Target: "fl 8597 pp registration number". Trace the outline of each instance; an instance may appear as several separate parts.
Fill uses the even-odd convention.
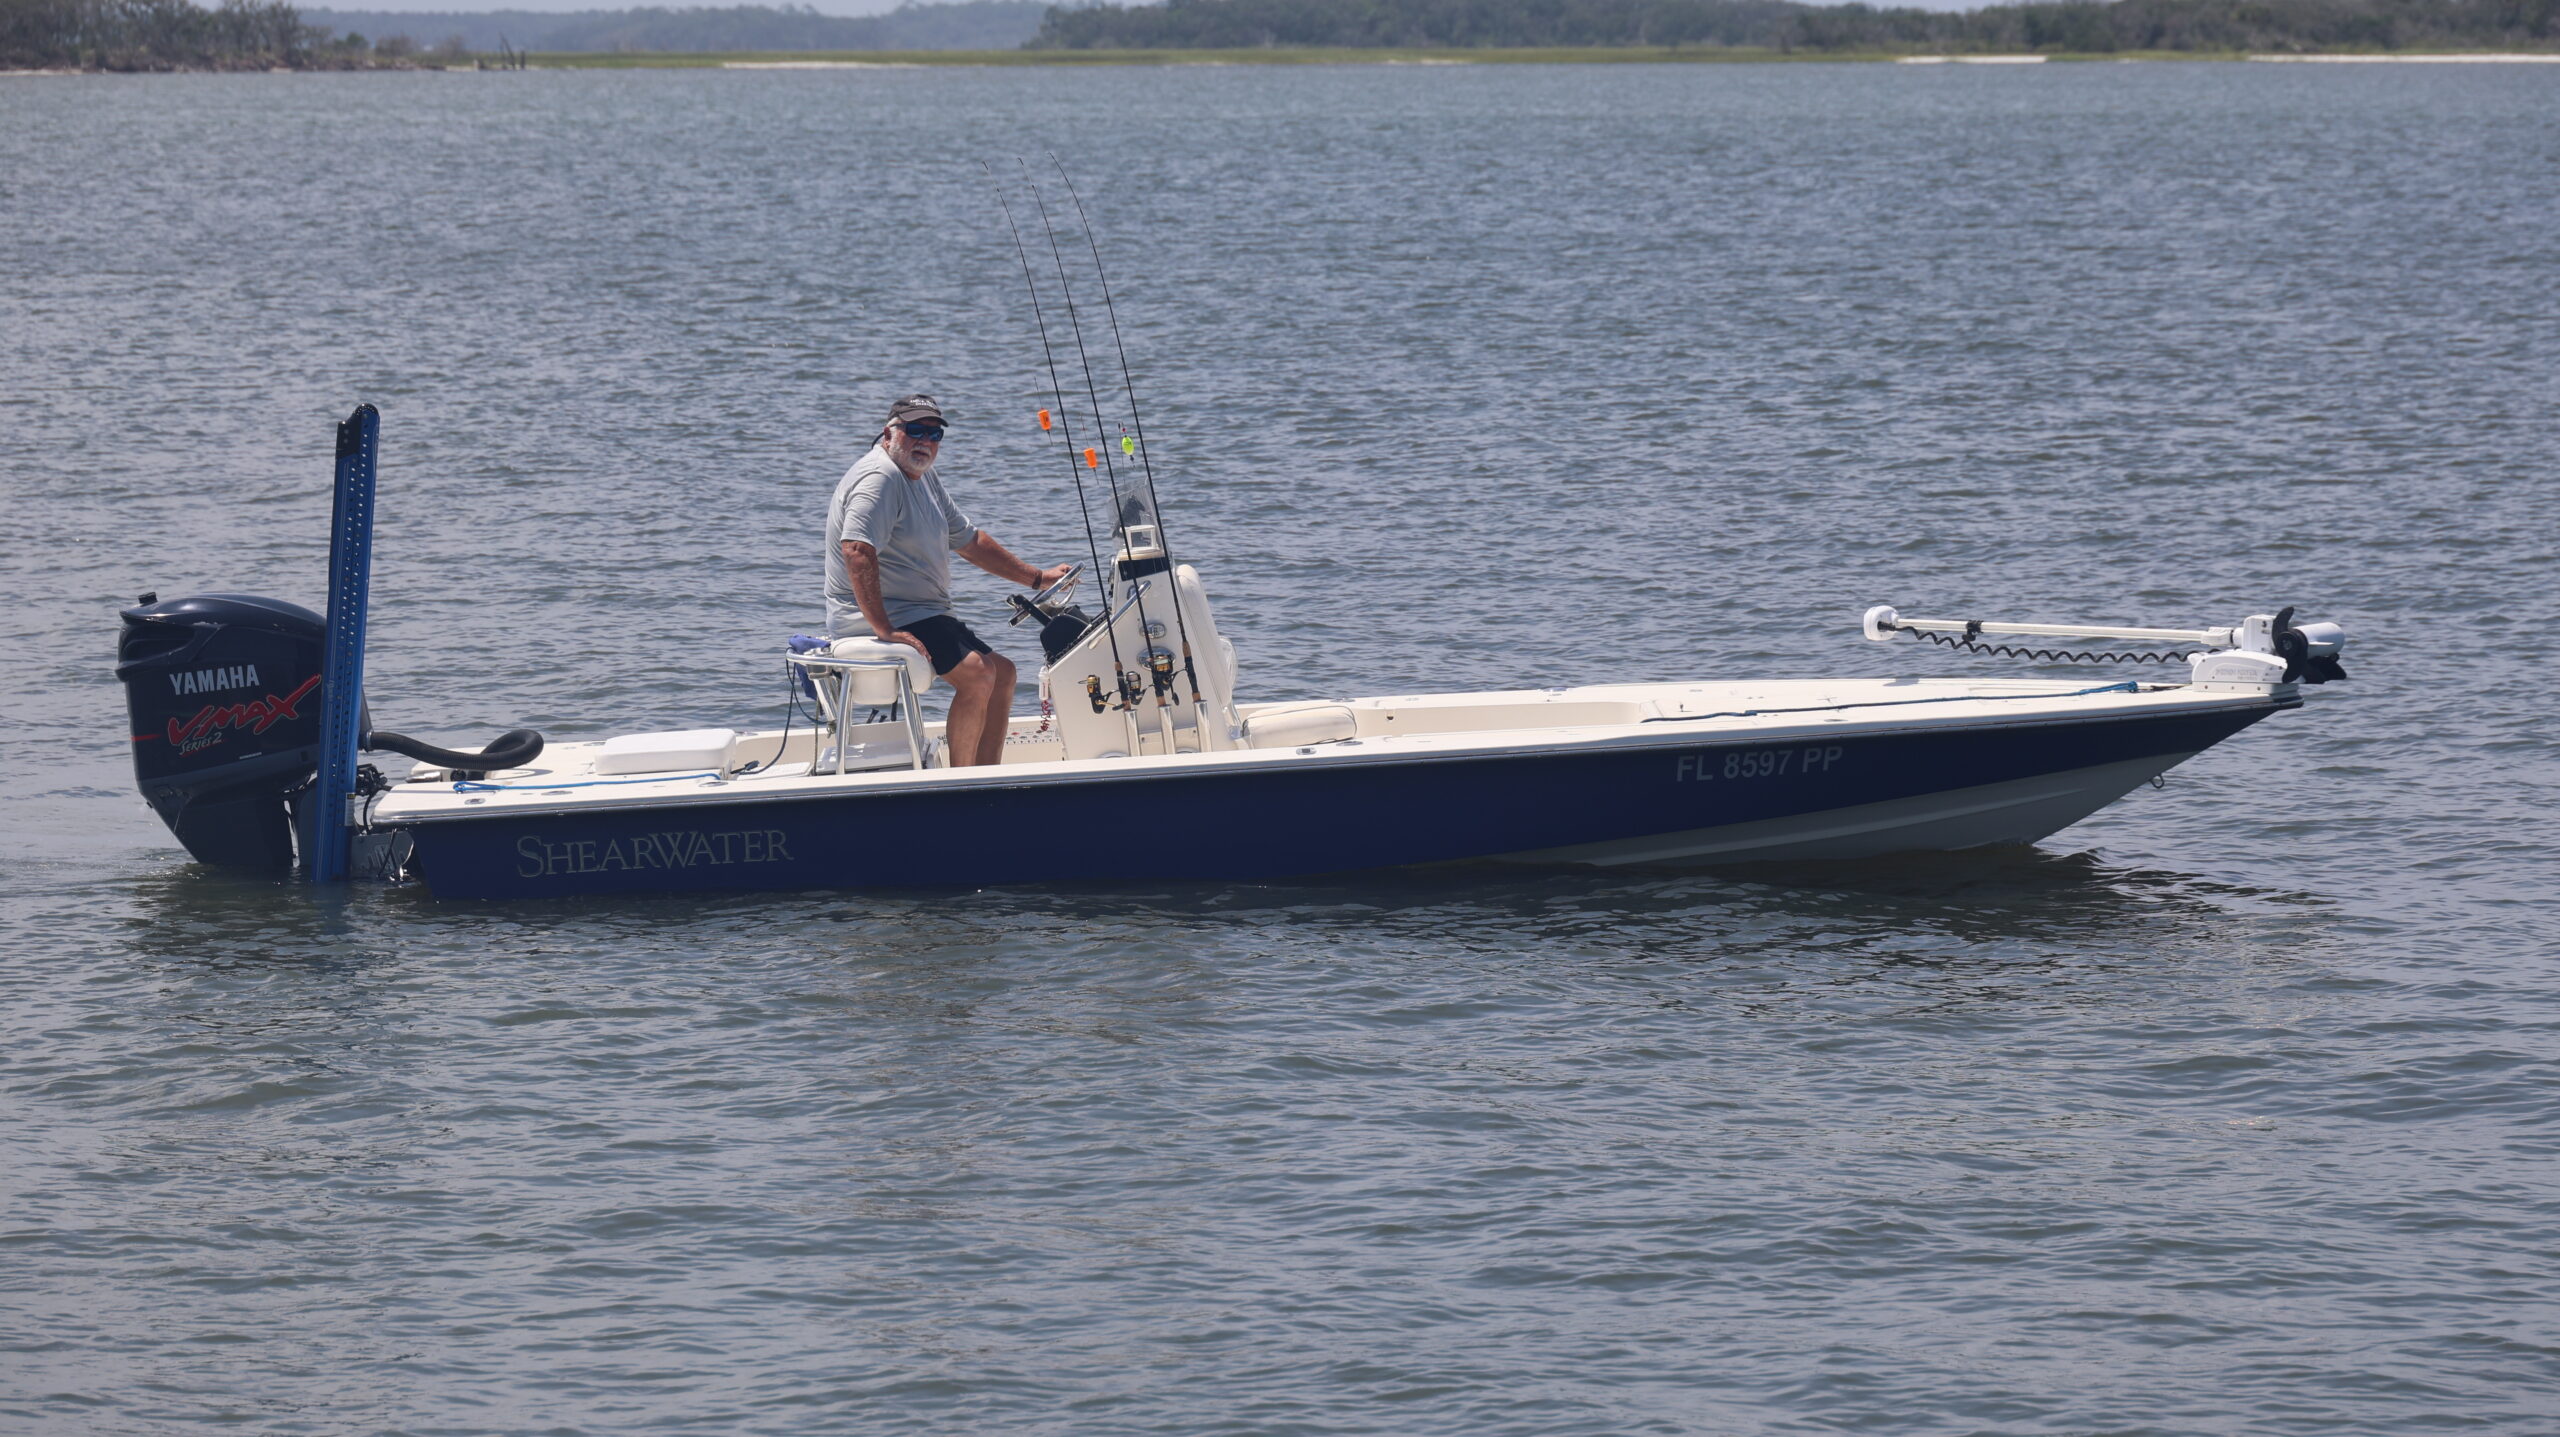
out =
[[[1826,772],[1844,758],[1844,746],[1834,744],[1762,749],[1715,751],[1679,755],[1676,761],[1675,782],[1765,779]]]

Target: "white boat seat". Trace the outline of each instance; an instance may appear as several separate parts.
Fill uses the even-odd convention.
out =
[[[1352,709],[1340,703],[1313,702],[1265,708],[1246,718],[1243,725],[1247,746],[1261,750],[1334,742],[1355,737],[1358,722]]]
[[[907,665],[909,683],[914,693],[921,695],[936,680],[928,657],[913,647],[869,636],[838,638],[829,646],[828,655],[838,658],[887,660],[902,659]],[[899,702],[898,686],[893,670],[856,671],[852,683],[852,702],[863,707],[884,708]],[[828,692],[831,686],[821,683],[821,692]]]

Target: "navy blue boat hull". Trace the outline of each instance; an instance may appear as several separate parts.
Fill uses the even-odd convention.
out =
[[[1138,772],[1075,780],[446,820],[411,825],[412,868],[439,898],[501,899],[680,891],[979,886],[1071,881],[1261,879],[1495,857],[1802,816],[2199,751],[2289,703],[2185,713],[1792,740],[1253,766],[1209,772]],[[1122,844],[1082,842],[1099,812],[1139,804],[1164,841]]]

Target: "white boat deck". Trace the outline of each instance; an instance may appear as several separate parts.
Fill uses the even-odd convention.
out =
[[[603,741],[554,743],[535,767],[491,773],[480,782],[459,784],[423,765],[377,801],[371,820],[377,826],[462,820],[497,815],[812,799],[864,793],[1164,777],[1261,769],[1422,762],[1547,750],[1673,749],[1936,729],[2034,725],[2291,704],[2291,685],[2216,691],[2128,676],[2083,679],[1867,679],[1635,684],[1240,705],[1249,732],[1288,714],[1322,710],[1337,730],[1347,709],[1349,733],[1312,742],[1277,741],[1224,751],[1068,761],[1048,722],[1036,715],[1014,719],[1000,766],[914,769],[902,723],[852,725],[844,736],[858,771],[835,773],[831,762],[815,764],[830,737],[801,726],[741,734],[724,773],[701,767],[662,774],[599,774]],[[926,724],[928,743],[939,740],[940,724]]]

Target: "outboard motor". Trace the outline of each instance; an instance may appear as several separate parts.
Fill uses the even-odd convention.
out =
[[[320,766],[324,619],[297,604],[249,595],[212,594],[159,602],[151,595],[124,612],[117,671],[126,688],[136,774],[141,791],[191,856],[210,865],[282,869],[295,861],[301,803]],[[457,780],[528,765],[541,753],[545,740],[534,730],[511,730],[477,753],[447,750],[397,733],[371,730],[369,704],[358,713],[358,748],[395,752],[446,768]]]
[[[298,845],[314,879],[335,880],[348,876],[359,800],[387,788],[377,770],[352,763],[353,751],[384,748],[442,767],[456,780],[529,765],[545,746],[541,734],[519,728],[475,753],[452,752],[396,733],[374,731],[360,698],[367,587],[369,582],[378,413],[368,403],[338,425],[328,592],[340,650],[326,640],[332,621],[295,604],[251,595],[207,594],[161,602],[151,593],[123,612],[117,671],[126,688],[136,776],[144,795],[193,858],[208,864],[277,869],[292,865]],[[324,674],[354,692],[323,695]]]
[[[124,612],[117,673],[126,688],[136,776],[145,797],[194,859],[211,864],[283,869],[294,861],[290,804],[310,783],[318,765],[323,619],[296,604],[248,595],[214,594],[157,602],[152,594]]]

